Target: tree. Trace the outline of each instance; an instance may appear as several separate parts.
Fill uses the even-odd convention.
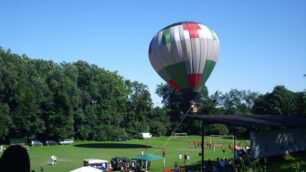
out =
[[[168,85],[164,84],[159,84],[156,92],[159,96],[163,98],[162,102],[168,110],[168,113],[170,117],[171,125],[171,129],[172,133],[176,128],[178,132],[187,132],[191,134],[198,134],[200,130],[201,124],[197,121],[192,121],[184,118],[187,112],[189,112],[191,105],[191,101],[195,103],[199,108],[199,112],[207,112],[207,113],[211,112],[211,107],[214,106],[208,96],[207,88],[205,87],[202,88],[201,92],[195,93],[191,90],[182,90],[179,92],[176,91]],[[210,105],[207,107],[204,105]]]
[[[283,86],[276,86],[272,92],[273,93],[267,93],[258,97],[255,102],[253,108],[253,112],[256,114],[264,114],[281,115],[294,116],[292,115],[296,114],[296,109],[297,105],[295,96],[294,92],[290,91]]]
[[[254,92],[248,91],[243,91],[245,90],[240,91],[236,89],[233,89],[221,96],[222,107],[224,108],[224,113],[227,114],[241,114],[245,115],[247,114],[251,114],[251,108],[253,107],[255,99],[257,98],[258,94]]]
[[[126,108],[127,106],[127,112],[125,116],[124,123],[127,134],[128,133],[135,137],[139,134],[138,133],[147,131],[148,133],[150,130],[150,125],[151,119],[149,119],[149,115],[151,114],[152,105],[153,105],[150,93],[147,86],[138,82],[134,81],[126,80],[126,85],[129,91]]]
[[[77,85],[81,92],[80,94],[82,98],[81,105],[82,109],[79,109],[75,117],[75,130],[77,135],[83,139],[87,139],[102,140],[112,139],[124,133],[122,129],[123,114],[125,114],[127,95],[128,94],[124,79],[115,72],[106,71],[106,70],[99,68],[95,65],[89,65],[87,62],[79,61],[74,64],[78,70],[78,74]]]
[[[306,117],[306,91],[302,92],[299,92],[295,93],[296,109],[295,116],[302,116]]]
[[[155,107],[155,109],[154,107],[148,117],[148,123],[150,127],[150,132],[155,136],[161,136],[165,135],[169,132],[171,123],[170,120],[170,119],[167,113],[167,109],[165,108]]]
[[[0,120],[1,118],[0,123],[0,141],[4,140],[8,135],[9,134],[9,130],[11,127],[12,123],[9,113],[9,108],[7,104],[4,104],[0,103]]]

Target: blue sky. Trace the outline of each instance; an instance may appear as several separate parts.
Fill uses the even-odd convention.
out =
[[[149,87],[154,103],[160,102],[160,98],[155,94],[156,85],[164,82],[152,68],[148,58],[148,46],[150,41],[159,30],[170,24],[181,21],[196,21],[211,27],[217,34],[220,40],[221,48],[219,60],[207,84],[210,94],[217,90],[225,92],[235,88],[241,90],[249,90],[261,93],[271,92],[276,85],[283,85],[293,91],[303,91],[306,87],[306,78],[302,76],[306,73],[306,1],[302,0],[216,0],[212,1],[200,0],[187,1],[179,0],[172,0],[166,1],[162,0],[146,1],[142,0],[134,1],[114,0],[110,1],[94,0],[83,1],[79,0],[42,0],[1,0],[0,7],[0,46],[5,49],[10,48],[14,53],[25,54],[32,58],[39,58],[59,62],[73,62],[80,59],[112,71],[116,71],[126,79],[138,81],[145,84]]]

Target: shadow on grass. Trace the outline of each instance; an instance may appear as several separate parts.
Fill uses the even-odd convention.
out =
[[[139,144],[134,144],[118,143],[87,143],[85,144],[78,144],[74,145],[75,147],[86,148],[102,148],[119,149],[127,149],[131,148],[129,149],[138,148],[151,148],[153,147]]]

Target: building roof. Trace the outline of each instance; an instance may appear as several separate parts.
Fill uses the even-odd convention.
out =
[[[306,128],[306,118],[302,117],[295,117],[276,115],[188,115],[189,118],[192,118],[197,120],[201,120],[208,124],[216,123],[225,124],[243,127],[251,129],[272,128],[281,128],[285,129],[290,128]]]

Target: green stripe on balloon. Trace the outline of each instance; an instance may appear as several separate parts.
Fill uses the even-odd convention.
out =
[[[171,65],[168,66],[161,70],[165,70],[162,72],[166,72],[167,74],[170,78],[170,80],[172,80],[182,89],[188,88],[189,84],[188,86],[187,73],[187,71],[185,66],[185,62],[182,62],[178,63]]]
[[[171,37],[170,28],[167,29],[163,31],[162,40],[163,45],[164,45],[171,42]]]
[[[217,41],[218,43],[218,40],[216,34],[213,30],[210,29],[210,31],[212,35],[213,40]]]
[[[207,60],[205,64],[204,71],[203,70],[202,84],[205,84],[209,77],[215,66],[216,62],[211,60]]]

